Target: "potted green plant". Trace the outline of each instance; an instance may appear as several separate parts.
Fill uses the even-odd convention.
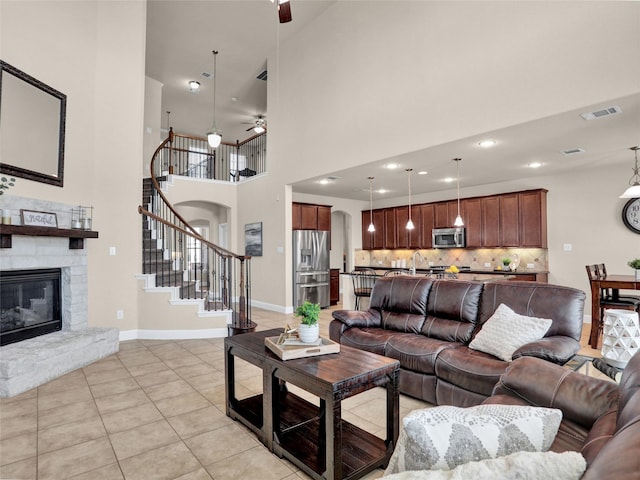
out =
[[[319,337],[319,327],[318,323],[320,310],[320,305],[316,303],[313,303],[306,301],[296,308],[295,315],[301,317],[300,324],[298,328],[298,335],[301,341],[308,343],[316,342]]]
[[[509,267],[512,261],[513,260],[509,257],[505,257],[503,258],[502,259],[503,268],[504,270],[508,270],[511,268]]]
[[[640,258],[637,258],[632,260],[627,263],[630,267],[634,269],[635,273],[635,278],[636,280],[640,280]]]

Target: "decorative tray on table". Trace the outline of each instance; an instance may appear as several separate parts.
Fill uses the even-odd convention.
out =
[[[311,343],[302,342],[296,335],[287,334],[283,334],[279,336],[269,337],[265,337],[265,346],[278,356],[282,360],[296,359],[340,352],[340,344],[329,339],[321,337],[315,342]]]

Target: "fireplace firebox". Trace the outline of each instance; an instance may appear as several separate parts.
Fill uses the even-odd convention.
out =
[[[61,330],[62,326],[61,311],[61,269],[39,269],[37,270],[15,270],[3,271],[0,275],[0,345],[6,345],[49,333]]]

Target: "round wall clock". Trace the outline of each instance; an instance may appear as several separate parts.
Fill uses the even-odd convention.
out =
[[[622,219],[626,227],[633,232],[640,235],[640,198],[632,198],[625,204],[622,210]]]

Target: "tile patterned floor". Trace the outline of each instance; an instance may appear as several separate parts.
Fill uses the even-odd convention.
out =
[[[0,479],[151,480],[259,479],[266,480],[309,478],[291,463],[271,454],[251,432],[225,415],[223,338],[200,340],[166,341],[139,340],[122,342],[118,353],[13,398],[0,400]],[[385,410],[384,389],[375,389],[343,402],[343,418],[384,438]],[[238,398],[261,392],[262,387],[260,370],[238,359],[236,377]],[[253,308],[253,319],[261,330],[297,323],[291,316]],[[400,416],[427,405],[423,402],[401,395]],[[327,336],[331,310],[321,311],[321,334]],[[368,480],[381,477],[382,469],[364,477]],[[581,354],[599,356],[598,352],[584,347]],[[582,345],[587,345],[587,336],[583,335]]]

